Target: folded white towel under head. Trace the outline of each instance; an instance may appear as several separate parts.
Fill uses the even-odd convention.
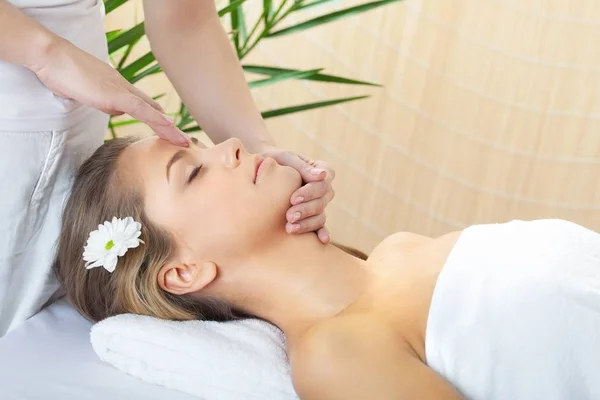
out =
[[[102,360],[127,373],[145,381],[188,393],[206,400],[255,399],[297,399],[291,380],[290,370],[285,349],[285,338],[282,332],[274,326],[260,320],[245,320],[222,323],[202,321],[173,322],[140,315],[125,314],[109,318],[94,325],[91,331],[91,341],[95,352]]]

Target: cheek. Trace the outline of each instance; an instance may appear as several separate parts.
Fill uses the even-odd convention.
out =
[[[187,223],[193,226],[191,230],[196,243],[208,251],[213,251],[222,246],[234,245],[239,242],[241,238],[247,237],[251,226],[256,225],[256,221],[252,221],[256,212],[254,194],[251,187],[246,183],[226,177],[216,177],[206,179],[197,185],[194,193],[190,197],[189,208],[190,212]]]
[[[243,252],[255,246],[257,241],[262,241],[275,231],[283,231],[285,227],[285,214],[291,205],[290,200],[292,193],[303,184],[299,173],[292,168],[276,166],[268,180],[256,186],[246,181],[216,174],[206,179],[197,185],[188,206],[187,224],[192,226],[188,231],[191,240],[204,251],[212,255],[217,259],[220,255]]]

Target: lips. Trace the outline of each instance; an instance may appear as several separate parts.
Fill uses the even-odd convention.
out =
[[[275,162],[273,159],[268,157],[264,158],[261,157],[257,162],[254,180],[255,185],[262,176],[265,171],[271,164]]]
[[[259,173],[260,168],[262,164],[265,160],[261,157],[257,157],[255,161],[255,167],[253,183],[256,184],[256,183]]]

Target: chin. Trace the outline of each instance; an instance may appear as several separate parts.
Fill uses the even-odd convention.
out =
[[[264,177],[262,181],[262,191],[270,205],[274,210],[286,212],[291,205],[291,195],[302,186],[302,180],[300,174],[293,168],[276,164]]]

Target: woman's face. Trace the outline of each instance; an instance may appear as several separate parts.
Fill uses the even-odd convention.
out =
[[[272,159],[247,153],[238,139],[231,139],[216,146],[207,148],[194,139],[189,148],[178,147],[156,137],[152,137],[132,144],[122,154],[121,161],[128,174],[133,173],[137,181],[141,181],[147,216],[155,223],[173,233],[179,249],[217,263],[230,260],[232,256],[246,256],[255,248],[268,244],[273,235],[285,232],[285,214],[289,207],[291,194],[301,185],[300,175],[292,168],[279,165]]]

